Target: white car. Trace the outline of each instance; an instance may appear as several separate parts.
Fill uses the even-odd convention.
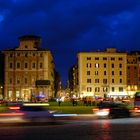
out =
[[[47,109],[47,106],[50,104],[44,103],[46,104],[40,103],[24,103],[23,105],[17,106],[13,105],[15,106],[10,106],[9,108],[10,110],[6,113],[1,113],[0,115],[0,119],[2,115],[5,119],[5,117],[8,116],[8,118],[14,118],[10,121],[14,123],[16,118],[17,122],[21,121],[22,122],[52,122],[63,119],[66,119],[66,117],[71,118],[69,117],[77,116],[77,114],[66,114],[60,113],[56,111],[52,111]]]
[[[53,119],[53,112],[49,111],[45,106],[38,105],[34,106],[29,106],[31,105],[27,106],[23,105],[24,106],[21,106],[19,111],[23,113],[24,113],[24,119],[28,121],[36,121],[41,122],[39,121],[44,122],[45,122],[49,121]]]
[[[15,106],[11,106],[10,109],[12,110],[11,114],[13,113],[17,114],[21,113],[22,114],[21,116],[24,121],[39,122],[46,122],[52,120],[54,118],[53,113],[54,112],[47,109],[47,104],[34,104],[30,103],[32,104],[27,103],[17,107]]]

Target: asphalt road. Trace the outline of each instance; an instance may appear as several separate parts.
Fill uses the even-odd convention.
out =
[[[55,122],[41,123],[17,123],[13,124],[9,123],[5,124],[0,124],[0,140],[50,140],[71,140],[75,139],[80,140],[139,140],[140,138],[140,119],[139,117],[133,118],[110,119],[93,119],[89,116],[85,117],[75,119],[63,120],[59,120]]]

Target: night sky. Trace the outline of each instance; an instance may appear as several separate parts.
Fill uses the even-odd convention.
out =
[[[56,69],[60,74],[63,84],[67,82],[69,68],[76,62],[76,56],[77,52],[82,51],[89,51],[104,50],[108,47],[114,47],[121,51],[139,50],[140,42],[140,0],[0,0],[0,49],[3,50],[9,48],[13,48],[19,46],[18,37],[20,36],[29,34],[34,35],[38,35],[42,37],[42,47],[51,50],[53,55]]]

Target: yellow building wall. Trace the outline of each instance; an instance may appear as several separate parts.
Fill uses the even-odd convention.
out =
[[[126,91],[126,74],[127,76],[126,69],[127,62],[126,55],[127,57],[126,53],[119,53],[115,52],[110,53],[106,52],[82,52],[78,54],[78,58],[79,82],[79,91],[81,96],[84,92],[85,93],[84,95],[94,96],[97,95],[104,96],[105,92],[103,92],[103,87],[107,87],[109,91],[106,93],[110,94],[111,92],[112,87],[115,87],[115,89],[114,93],[119,94],[119,87],[123,87],[125,93]],[[92,91],[91,92],[87,92],[87,87],[91,87],[92,89]],[[98,87],[100,88],[100,91],[95,93],[95,88]],[[107,79],[107,84],[105,84],[103,83],[103,79]],[[87,83],[87,79],[91,79],[91,83]],[[95,79],[99,79],[99,83],[95,83]],[[99,68],[95,68],[96,63],[97,64],[99,64]],[[120,77],[119,72],[120,71],[122,71],[122,75]],[[122,68],[119,68],[119,64],[122,64]],[[87,75],[87,71],[90,71],[90,75]],[[95,75],[95,71],[98,71],[98,75]],[[91,65],[91,67],[88,67],[87,69],[87,64]],[[104,63],[106,63],[106,68],[104,68]],[[114,76],[112,76],[112,71],[114,71]],[[112,83],[112,79],[114,79],[115,83]],[[120,79],[122,79],[122,83],[120,85]],[[103,60],[104,57],[108,58],[106,59],[108,60]],[[114,59],[116,60],[111,60],[112,57],[116,58]],[[114,68],[112,68],[112,63],[114,64]],[[95,60],[98,56],[99,60]],[[119,59],[121,56],[122,60],[120,61]],[[91,60],[87,60],[87,58],[91,58]],[[106,71],[106,75],[104,75],[104,71]]]

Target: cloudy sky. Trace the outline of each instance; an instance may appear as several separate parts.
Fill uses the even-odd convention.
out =
[[[63,83],[67,82],[67,77],[69,68],[76,62],[76,56],[77,52],[82,51],[89,51],[104,50],[108,47],[114,47],[121,51],[139,50],[140,42],[140,0],[0,0],[0,49],[3,50],[7,48],[11,48],[19,46],[18,37],[27,34],[32,34],[41,36],[43,40],[42,47],[51,50],[53,54],[56,70],[60,73]]]

